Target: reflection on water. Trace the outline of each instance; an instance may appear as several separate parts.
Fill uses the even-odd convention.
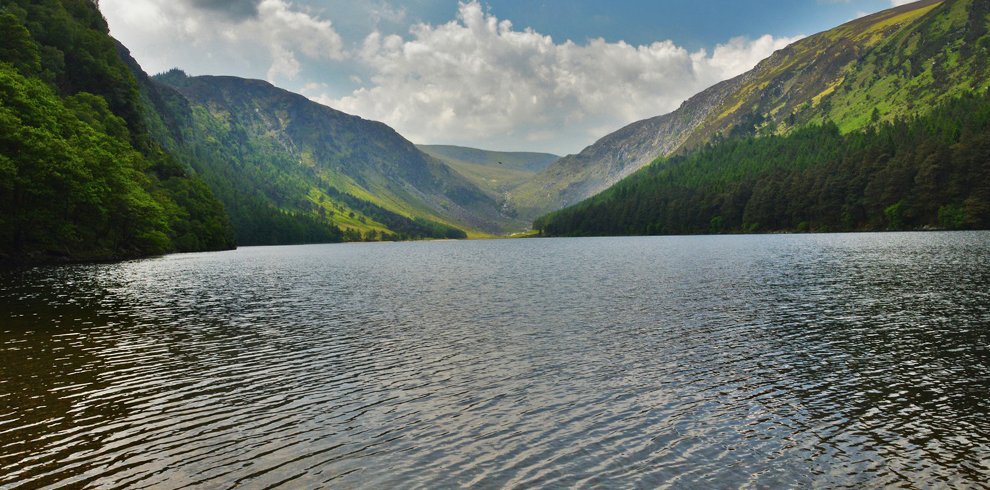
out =
[[[101,487],[360,486],[690,486],[987,486],[990,470],[990,234],[986,233],[895,234],[583,239],[364,244],[244,249],[234,252],[174,256],[119,264],[41,268],[0,275],[0,488],[66,485]]]

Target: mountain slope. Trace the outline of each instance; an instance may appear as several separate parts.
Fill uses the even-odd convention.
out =
[[[152,80],[131,56],[125,46],[118,44],[117,48],[121,57],[128,65],[137,81],[144,104],[149,110],[144,111],[144,120],[153,139],[164,147],[188,168],[193,169],[209,186],[215,195],[222,201],[231,220],[238,243],[242,245],[267,245],[338,242],[347,239],[356,240],[364,238],[368,231],[345,233],[329,220],[303,212],[278,206],[263,192],[254,192],[260,176],[231,165],[231,155],[242,148],[225,147],[217,138],[203,138],[203,133],[197,129],[192,105],[176,90]],[[265,182],[264,186],[278,188],[274,195],[304,195],[308,187],[289,179],[276,179],[275,183]]]
[[[738,86],[738,80],[723,82],[688,100],[676,112],[634,123],[604,137],[578,154],[565,156],[554,163],[530,180],[512,191],[511,198],[522,216],[531,217],[578,202],[607,188],[659,156],[674,153],[685,141],[688,134],[702,124]]]
[[[836,124],[812,125],[781,136],[735,138],[654,163],[590,199],[538,219],[534,225],[543,235],[560,236],[722,233],[786,231],[860,231],[932,229],[984,229],[990,227],[990,89],[948,100],[923,116],[872,125],[866,130],[841,134]]]
[[[0,260],[91,260],[131,257],[168,252],[227,249],[234,246],[232,229],[223,208],[206,185],[154,142],[142,117],[148,109],[142,102],[136,82],[118,55],[104,19],[93,2],[74,0],[3,0],[0,8],[0,140]]]
[[[541,171],[560,158],[560,156],[546,153],[526,152],[510,152],[494,151],[450,145],[417,145],[418,148],[434,156],[445,160],[492,167],[499,166],[509,169],[534,173]]]
[[[199,139],[217,145],[226,153],[227,161],[212,172],[223,172],[225,167],[257,176],[249,190],[265,194],[277,207],[329,219],[345,228],[384,233],[397,231],[384,222],[395,218],[443,228],[443,223],[481,232],[496,233],[520,224],[501,214],[496,201],[438,160],[425,154],[386,125],[342,113],[261,81],[227,77],[186,77],[178,71],[156,78],[180,93],[191,105],[193,124],[185,129],[186,139]],[[290,181],[293,185],[278,185]]]
[[[988,79],[988,16],[990,3],[985,0],[924,0],[858,19],[830,31],[811,36],[777,52],[748,73],[717,85],[688,100],[675,112],[635,123],[603,138],[579,154],[562,158],[534,179],[512,193],[516,203],[528,215],[573,204],[609,187],[659,156],[666,156],[701,146],[706,143],[736,136],[782,134],[827,120],[835,122],[843,133],[859,129],[875,122],[923,112],[945,99],[986,86]]]
[[[527,152],[502,152],[447,145],[416,145],[419,149],[432,156],[439,159],[493,197],[501,201],[504,213],[513,213],[512,204],[508,199],[510,191],[529,180],[561,157],[551,154]]]

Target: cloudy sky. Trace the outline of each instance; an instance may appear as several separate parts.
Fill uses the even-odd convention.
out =
[[[575,153],[602,136],[636,120],[669,112],[690,96],[719,81],[743,73],[772,52],[802,37],[906,0],[486,0],[101,0],[100,5],[114,36],[125,43],[148,73],[158,73],[177,66],[192,75],[230,75],[263,79],[340,110],[387,123],[414,142],[455,144],[491,149]]]

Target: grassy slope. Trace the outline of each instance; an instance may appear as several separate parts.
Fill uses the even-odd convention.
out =
[[[990,43],[987,33],[989,6],[984,0],[925,0],[859,19],[798,42],[776,53],[744,77],[738,89],[686,141],[678,150],[690,149],[716,138],[742,134],[786,134],[795,129],[829,120],[837,124],[843,133],[860,130],[872,122],[875,112],[880,122],[926,112],[943,100],[986,87],[990,78],[990,66],[987,62]]]
[[[232,153],[227,163],[232,168],[248,165],[273,167],[263,174],[250,174],[241,171],[238,192],[254,192],[263,197],[273,207],[291,212],[311,213],[325,218],[329,222],[345,231],[355,231],[363,235],[369,232],[392,232],[388,228],[328,195],[319,181],[307,177],[305,171],[295,168],[296,161],[286,157],[278,146],[268,139],[248,136],[230,124],[230,115],[216,109],[212,111],[202,106],[193,106],[193,127],[197,133],[206,135],[207,142],[223,152],[225,148],[238,147],[243,153]],[[326,178],[324,182],[346,192],[353,189],[350,180]]]
[[[519,152],[501,152],[446,145],[416,145],[419,149],[432,156],[439,159],[492,196],[503,200],[505,193],[526,182],[559,158],[559,156],[545,153]]]

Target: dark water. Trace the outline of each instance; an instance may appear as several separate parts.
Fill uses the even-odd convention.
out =
[[[106,488],[347,487],[807,487],[988,487],[990,461],[990,234],[982,233],[895,234],[531,240],[365,244],[245,249],[228,253],[181,255],[119,264],[40,268],[0,276],[0,488],[83,486]]]

